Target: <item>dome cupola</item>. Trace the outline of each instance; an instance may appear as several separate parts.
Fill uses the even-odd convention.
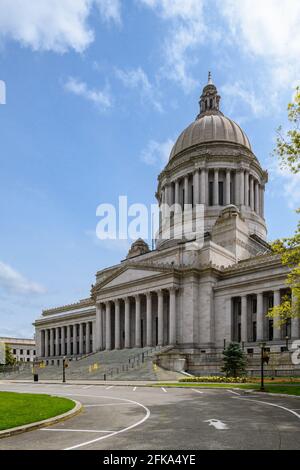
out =
[[[176,220],[181,220],[180,212],[184,215],[191,214],[193,224],[199,217],[197,210],[201,205],[204,233],[211,234],[220,215],[225,221],[224,208],[228,206],[234,206],[247,227],[250,235],[255,235],[256,239],[265,240],[267,231],[264,216],[264,195],[265,185],[268,179],[267,172],[263,170],[252,150],[248,137],[238,124],[224,115],[220,110],[220,104],[221,98],[209,72],[208,82],[203,89],[199,102],[200,111],[196,118],[178,137],[171,151],[169,161],[158,178],[158,188],[156,194],[161,211],[160,229],[157,239],[157,248],[166,247],[178,241],[175,236]],[[170,234],[171,241],[164,238],[164,234]],[[167,227],[171,224],[173,228],[171,232]]]

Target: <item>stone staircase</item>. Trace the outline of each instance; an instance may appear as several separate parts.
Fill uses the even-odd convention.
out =
[[[165,352],[169,350],[171,346],[151,348],[149,347],[97,352],[86,356],[68,361],[68,366],[65,371],[66,375],[66,380],[125,380],[177,380],[180,374],[162,369],[156,366],[156,354]],[[36,371],[40,380],[62,380],[62,360],[59,361],[59,365],[57,365],[57,358],[54,359],[55,365],[48,365],[41,368],[37,366]],[[0,378],[7,379],[25,380],[32,379],[32,370],[30,365],[23,365],[18,372],[12,372],[8,374],[1,374]]]

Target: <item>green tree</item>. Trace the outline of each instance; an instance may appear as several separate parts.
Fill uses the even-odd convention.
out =
[[[10,346],[6,344],[5,347],[6,365],[13,365],[17,362],[16,361],[12,353]]]
[[[223,353],[224,357],[223,359],[224,365],[221,370],[226,374],[227,377],[236,377],[245,373],[246,365],[246,360],[245,355],[239,344],[232,342],[228,346]]]
[[[299,221],[294,236],[275,241],[272,245],[273,252],[281,255],[281,260],[283,265],[289,267],[289,272],[287,276],[287,285],[290,289],[291,295],[287,295],[282,298],[281,304],[270,309],[267,316],[275,319],[278,326],[286,323],[288,319],[300,317],[300,223]],[[279,158],[281,168],[287,169],[294,174],[300,173],[300,87],[297,87],[293,101],[288,104],[288,118],[290,125],[290,129],[283,134],[281,126],[278,130],[276,147],[273,153]],[[300,208],[295,212],[300,213]]]

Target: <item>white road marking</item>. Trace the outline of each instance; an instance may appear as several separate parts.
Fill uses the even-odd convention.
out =
[[[167,390],[165,388],[161,387],[162,390],[166,393],[167,393]]]
[[[294,415],[299,419],[300,419],[300,414],[293,410],[283,406],[268,402],[259,400],[256,400],[244,398],[243,397],[239,398],[234,397],[232,398],[237,399],[254,402],[267,405],[276,407],[284,410]]]
[[[132,400],[127,400],[126,398],[126,402],[132,403],[139,406],[143,408],[146,412],[145,416],[142,419],[135,423],[129,426],[118,431],[115,431],[111,433],[101,437],[72,446],[64,449],[65,450],[72,450],[89,445],[93,443],[98,442],[100,441],[127,431],[136,427],[140,425],[146,421],[150,416],[150,411],[147,407],[140,403]],[[112,397],[110,399],[121,400],[120,398]],[[102,396],[98,397],[99,398],[106,398],[108,397]]]
[[[125,405],[130,406],[134,405],[133,403],[129,403],[123,402],[125,403],[116,403],[100,404],[90,404],[84,405],[84,408],[93,407],[97,407],[114,406],[123,406]]]
[[[220,430],[224,430],[228,429],[228,426],[226,424],[219,420],[215,419],[211,419],[209,420],[203,421],[209,423],[209,426],[212,426],[216,428],[214,429]]]
[[[134,387],[133,390],[133,391],[137,391],[136,390],[137,387]]]
[[[109,386],[104,389],[108,390],[114,387],[115,386]]]
[[[231,393],[236,395],[241,396],[240,394],[230,389],[226,390]]]
[[[41,431],[45,431],[62,432],[78,432],[97,433],[112,433],[115,431],[103,430],[95,430],[77,429],[69,429],[51,428],[42,428]]]
[[[87,389],[92,388],[92,385],[90,385],[82,387],[83,389]]]
[[[203,394],[204,392],[196,389],[192,389],[193,391],[198,393]]]

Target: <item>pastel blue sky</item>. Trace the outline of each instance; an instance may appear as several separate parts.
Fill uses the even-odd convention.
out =
[[[0,203],[1,230],[0,235],[0,335],[33,335],[32,323],[44,308],[72,302],[87,297],[96,270],[118,262],[127,254],[127,242],[99,242],[94,235],[97,222],[96,208],[101,202],[116,203],[119,195],[128,195],[129,202],[154,203],[157,176],[165,162],[173,140],[198,114],[198,100],[209,69],[222,97],[221,110],[243,127],[257,156],[270,175],[266,196],[266,214],[270,239],[290,234],[294,230],[297,219],[294,210],[300,203],[299,178],[282,173],[270,155],[274,145],[275,129],[286,122],[286,106],[300,77],[300,4],[298,0],[183,0],[0,0],[0,79],[6,82],[6,105],[0,105],[1,140]]]

